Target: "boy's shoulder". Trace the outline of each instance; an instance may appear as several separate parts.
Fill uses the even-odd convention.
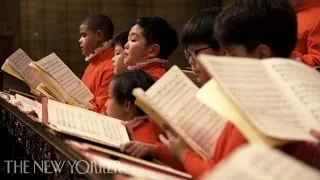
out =
[[[95,71],[95,72],[99,72],[99,74],[110,73],[112,72],[113,74],[113,66],[112,59],[114,55],[114,51],[112,48],[108,48],[106,49],[105,49],[100,53],[94,57],[90,60],[91,62],[87,67],[87,69],[91,69]]]
[[[101,63],[106,63],[104,64],[111,63],[112,65],[112,59],[114,56],[114,49],[110,47],[105,49],[101,52],[101,53],[98,58],[99,58],[99,61],[101,58]]]

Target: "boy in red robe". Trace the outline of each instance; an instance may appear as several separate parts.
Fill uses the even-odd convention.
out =
[[[129,31],[130,30],[125,30],[121,32],[117,34],[116,34],[112,40],[112,45],[114,49],[114,56],[112,59],[113,64],[113,68],[114,74],[120,73],[121,72],[127,69],[127,67],[124,63],[124,47],[127,42]]]
[[[201,85],[208,81],[210,78],[203,68],[200,66],[195,57],[200,54],[213,55],[224,55],[224,51],[220,47],[218,43],[213,37],[213,19],[217,16],[220,11],[220,8],[207,8],[209,9],[204,9],[192,16],[187,22],[184,26],[181,32],[181,36],[180,38],[184,48],[185,57],[188,61],[191,67],[193,72],[197,75],[197,80]]]
[[[82,54],[86,57],[85,60],[89,63],[82,77],[82,80],[84,83],[90,90],[94,96],[94,98],[91,102],[93,106],[92,110],[99,113],[105,113],[105,104],[107,100],[108,92],[108,87],[110,82],[113,75],[112,63],[112,59],[114,55],[114,50],[110,45],[109,40],[113,37],[114,26],[112,22],[106,15],[100,14],[92,14],[85,19],[80,26],[80,37],[79,41]]]
[[[296,39],[297,25],[295,12],[287,0],[236,0],[236,2],[221,12],[214,21],[214,36],[228,56],[251,57],[260,59],[272,57],[283,57],[288,58],[293,50],[296,43]],[[186,171],[196,179],[201,176],[207,171],[214,168],[220,162],[227,157],[239,147],[249,142],[232,123],[228,122],[217,141],[216,147],[212,149],[213,153],[213,158],[207,161],[203,159],[195,152],[184,145],[179,137],[175,137],[170,131],[166,131],[167,138],[161,135],[161,141],[168,146],[171,151],[183,164]],[[315,154],[315,150],[303,142],[297,143],[287,144],[278,148],[284,152],[308,164],[312,164]]]
[[[141,70],[148,74],[157,80],[167,72],[164,66],[168,58],[178,46],[178,38],[177,33],[173,27],[164,19],[160,17],[143,17],[136,20],[130,30],[127,43],[125,44],[124,59],[124,63],[129,70]],[[175,168],[182,170],[182,165],[174,158],[172,156],[167,147],[158,140],[157,143],[151,146],[141,143],[137,141],[133,141],[122,146],[121,151],[139,157],[150,156],[154,157]],[[151,123],[155,132],[159,130],[159,127],[151,121]],[[148,133],[142,132],[143,137]]]
[[[151,76],[144,72],[140,70],[131,70],[117,73],[113,78],[110,84],[109,89],[109,93],[107,115],[122,120],[131,134],[131,137],[134,138],[131,142],[121,145],[121,151],[135,157],[141,158],[146,156],[155,158],[172,167],[179,170],[183,170],[182,164],[178,160],[174,158],[165,146],[160,143],[158,136],[162,132],[160,128],[152,122],[144,112],[134,104],[135,98],[132,94],[133,89],[139,87],[146,90],[154,84],[155,80]]]
[[[160,17],[143,17],[136,20],[129,33],[128,41],[125,45],[125,49],[124,53],[125,57],[124,62],[128,67],[129,70],[136,69],[140,69],[157,79],[159,79],[167,71],[163,65],[167,62],[167,59],[178,46],[178,38],[177,33],[167,21]]]

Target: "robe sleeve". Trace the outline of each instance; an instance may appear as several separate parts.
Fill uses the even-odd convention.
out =
[[[299,59],[305,63],[313,67],[320,66],[320,24],[319,20],[318,20],[314,22],[314,24],[310,27],[312,27],[309,31],[307,37],[307,54],[303,54],[300,52],[295,50],[294,52],[293,50],[292,56]]]

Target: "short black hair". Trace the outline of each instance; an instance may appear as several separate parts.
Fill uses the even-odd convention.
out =
[[[212,8],[204,9],[192,16],[187,22],[182,29],[180,38],[183,45],[184,46],[186,47],[191,44],[207,44],[211,46],[214,50],[219,50],[220,48],[219,44],[218,43],[213,37],[213,23],[215,18],[218,14],[220,12],[221,8],[217,8]]]
[[[235,0],[235,2],[222,11],[215,19],[214,28],[214,38],[222,45],[228,45],[233,44],[244,45],[250,53],[260,44],[266,44],[273,52],[276,57],[284,57],[286,58],[290,56],[297,42],[297,24],[295,12],[288,0]]]
[[[143,35],[146,39],[147,45],[156,44],[160,45],[160,51],[158,55],[158,58],[167,59],[173,52],[178,46],[179,42],[178,41],[178,36],[176,30],[164,19],[160,17],[142,17],[138,19],[137,19],[133,25],[137,25],[141,28],[143,29]]]
[[[120,32],[114,36],[111,42],[113,47],[117,45],[119,45],[124,48],[124,47],[127,42],[128,38],[129,30],[125,30]]]
[[[86,24],[91,31],[95,32],[99,30],[101,30],[106,38],[105,41],[112,39],[114,31],[114,25],[110,18],[104,14],[98,13],[95,13],[88,15],[84,21],[83,20],[82,24]]]
[[[122,72],[115,75],[112,80],[113,84],[113,91],[112,93],[117,103],[121,104],[122,105],[127,101],[128,101],[134,104],[135,98],[132,94],[133,89],[140,87],[141,88],[145,91],[155,83],[155,79],[143,71],[139,70],[127,70]],[[145,115],[145,114],[139,107],[138,110],[139,116],[141,116]]]

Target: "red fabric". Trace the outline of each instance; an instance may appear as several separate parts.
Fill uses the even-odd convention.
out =
[[[155,63],[151,63],[139,69],[145,72],[156,79],[157,80],[163,75],[166,73],[166,69],[162,66],[162,64],[158,62],[153,62]]]
[[[133,128],[133,133],[135,140],[137,140],[143,142],[153,144],[155,144],[160,141],[159,140],[158,137],[160,133],[161,135],[161,129],[155,124],[151,121],[147,120],[145,121],[139,125],[137,127]]]
[[[296,58],[300,59],[305,63],[313,67],[320,65],[320,0],[305,0],[304,3],[296,8],[297,13],[298,33],[298,39],[297,44],[292,54],[292,58]]]
[[[162,132],[158,125],[157,125],[151,121],[146,121],[141,124],[133,129],[133,133],[135,140],[156,145],[157,147],[156,156],[155,158],[160,161],[169,166],[175,169],[183,171],[184,169],[182,164],[179,160],[172,156],[172,155],[168,149],[165,145],[161,143],[158,137]]]
[[[104,114],[106,111],[105,104],[107,100],[108,94],[108,87],[113,75],[112,60],[112,59],[114,55],[114,51],[112,48],[108,48],[102,51],[102,52],[91,59],[83,75],[82,80],[84,83],[90,90],[94,96],[94,98],[91,102],[94,106],[92,110],[96,112]]]
[[[199,177],[209,170],[213,169],[222,160],[226,158],[239,147],[249,142],[245,138],[235,126],[231,123],[227,123],[218,140],[212,159],[207,161],[203,160],[195,151],[189,150],[186,154],[183,160],[183,164],[185,169],[187,173],[191,174],[195,179]],[[291,143],[293,144],[288,144],[278,148],[279,149],[297,159],[301,161],[311,165],[313,160],[317,153],[310,147],[303,143]]]

